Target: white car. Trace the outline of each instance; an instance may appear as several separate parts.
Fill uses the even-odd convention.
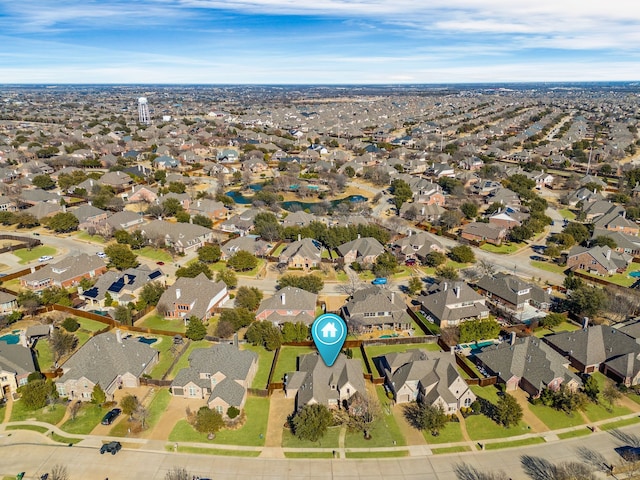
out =
[[[108,256],[103,252],[97,252],[97,256],[104,259],[105,258]]]
[[[41,262],[43,262],[48,261],[53,259],[53,256],[46,255],[44,256],[39,257],[38,261]]]

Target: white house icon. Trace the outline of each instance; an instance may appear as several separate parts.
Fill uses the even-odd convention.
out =
[[[335,338],[336,336],[337,330],[334,323],[332,322],[328,322],[321,330],[322,336],[325,338]]]

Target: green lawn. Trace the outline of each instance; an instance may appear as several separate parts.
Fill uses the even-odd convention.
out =
[[[519,447],[543,443],[546,441],[540,437],[534,437],[525,439],[512,441],[491,443],[487,443],[485,446],[485,450],[493,450],[497,449]]]
[[[25,248],[13,251],[13,254],[20,258],[19,263],[24,265],[34,260],[37,260],[39,257],[47,255],[52,256],[56,254],[57,250],[53,247],[41,245],[29,250]]]
[[[189,345],[186,350],[182,354],[166,378],[171,380],[175,378],[175,377],[181,369],[189,367],[189,363],[188,359],[193,350],[198,349],[202,349],[207,348],[213,345],[212,343],[206,340],[199,341],[190,341]]]
[[[562,433],[558,434],[558,438],[562,440],[566,439],[575,438],[588,435],[593,432],[590,430],[585,427],[585,428]]]
[[[300,355],[316,352],[316,349],[312,347],[301,347],[283,346],[280,351],[277,364],[272,379],[273,382],[281,382],[285,373],[295,371],[297,367],[297,357]]]
[[[90,403],[83,403],[83,404],[80,410],[77,414],[75,420],[69,418],[60,428],[67,433],[76,434],[88,434],[96,427],[103,417],[107,410],[101,408],[97,405]]]
[[[258,354],[258,370],[253,380],[251,387],[259,389],[266,389],[269,373],[273,361],[274,353],[273,351],[267,351],[263,346],[254,346],[250,344],[245,344],[241,345],[241,350],[249,350]]]
[[[54,364],[54,357],[49,342],[44,338],[40,338],[42,339],[38,339],[35,346],[36,356],[40,370],[43,372],[51,370]]]
[[[332,458],[333,456],[332,452],[325,452],[321,451],[317,452],[306,452],[302,451],[300,452],[292,451],[290,452],[284,452],[285,458],[292,458],[296,459],[305,458]]]
[[[8,425],[10,426],[6,426],[5,430],[25,430],[34,431],[39,433],[44,434],[49,430],[49,428],[37,425]]]
[[[57,442],[66,444],[68,444],[66,445],[79,443],[79,442],[83,440],[79,438],[73,438],[61,436],[54,432],[52,432],[51,435],[51,439]]]
[[[88,331],[93,332],[101,330],[108,326],[108,324],[93,320],[84,318],[74,317],[78,322],[80,324],[80,328]]]
[[[170,350],[173,345],[173,337],[167,336],[156,336],[160,340],[152,344],[151,347],[159,351],[159,360],[151,372],[150,376],[155,379],[161,379],[170,367],[174,359],[173,355]]]
[[[570,210],[565,208],[566,209],[562,209],[558,210],[558,213],[565,219],[569,220],[573,220],[576,218],[576,214],[574,213]]]
[[[592,376],[596,379],[600,390],[599,400],[599,404],[589,403],[585,412],[588,419],[593,422],[606,419],[620,416],[632,413],[628,408],[621,406],[614,406],[609,412],[607,402],[603,400],[602,393],[608,380],[606,378],[601,372],[595,372]]]
[[[36,410],[29,410],[22,401],[16,401],[13,406],[11,414],[10,421],[23,421],[31,419],[55,425],[62,419],[66,410],[66,404],[55,404]]]
[[[452,446],[454,447],[432,448],[431,450],[433,454],[443,454],[458,453],[467,452],[471,451],[471,448],[467,446]]]
[[[536,268],[554,273],[563,274],[567,267],[563,267],[553,263],[542,261],[529,261],[530,265]]]
[[[264,445],[268,419],[269,402],[269,398],[254,397],[248,396],[244,409],[247,419],[243,426],[235,430],[222,430],[218,432],[213,440],[208,440],[207,435],[198,432],[185,420],[181,420],[177,423],[169,436],[169,441],[174,442],[200,442],[205,443],[250,446],[260,446]]]
[[[92,336],[87,332],[82,330],[78,330],[72,334],[78,338],[78,343],[77,347],[79,348],[85,344],[89,339]]]
[[[530,403],[529,407],[532,412],[546,425],[552,430],[561,429],[580,425],[584,423],[583,417],[577,412],[570,415],[547,406],[541,405],[531,405]]]
[[[240,272],[236,272],[236,275],[240,277],[240,276],[249,277],[255,278],[257,275],[262,269],[266,263],[266,259],[257,258],[258,262],[255,268],[252,269],[248,271]]]
[[[393,279],[400,279],[404,278],[409,277],[416,273],[416,269],[402,265],[397,268],[397,270],[392,276]]]
[[[634,417],[625,419],[598,426],[602,430],[611,430],[620,428],[640,422],[640,417]]]
[[[551,330],[547,328],[538,328],[534,333],[535,337],[541,338],[548,335],[565,331],[569,332],[578,330],[581,328],[576,325],[570,322],[566,321],[555,327]]]
[[[437,343],[420,343],[416,344],[383,345],[370,345],[365,347],[365,350],[370,360],[376,357],[384,355],[388,353],[403,352],[415,349],[423,349],[429,351],[441,351],[441,349]]]
[[[249,457],[258,457],[261,452],[257,451],[251,451],[219,449],[200,447],[178,446],[178,452],[183,453],[204,454],[220,456]],[[169,451],[173,451],[173,447],[168,445],[167,450]]]
[[[424,437],[427,443],[432,444],[452,443],[464,441],[460,424],[459,422],[448,422],[445,427],[445,428],[441,430],[437,436],[433,436],[430,431],[422,431]]]
[[[421,311],[415,311],[416,315],[421,319],[423,323],[430,331],[423,333],[430,335],[438,335],[442,332],[439,326],[433,322],[430,322]],[[416,331],[421,332],[422,330],[416,326]]]
[[[494,245],[489,243],[486,243],[479,248],[485,251],[498,254],[511,254],[515,252],[526,245],[525,243],[504,243],[499,246]]]
[[[604,280],[619,286],[627,287],[631,287],[637,280],[637,278],[631,277],[628,275],[632,272],[640,270],[640,264],[636,263],[630,263],[629,266],[625,272],[621,274],[616,273],[615,275],[605,277],[589,273],[590,272],[582,271],[580,272],[590,277],[599,279]]]
[[[282,253],[282,251],[289,245],[285,243],[281,243],[271,254],[272,255],[270,256],[277,257]],[[324,249],[323,248],[323,252],[327,252],[328,255],[328,250]]]
[[[336,278],[338,282],[347,282],[349,279],[349,277],[347,273],[343,270],[336,270]]]
[[[184,322],[180,319],[173,319],[169,320],[156,313],[157,314],[150,314],[141,320],[136,322],[136,326],[160,330],[162,330],[180,333],[184,333],[186,329]]]
[[[156,261],[171,262],[173,261],[173,257],[168,253],[164,250],[155,248],[150,246],[146,246],[138,250],[135,250],[134,253],[140,256]]]
[[[301,440],[294,436],[289,429],[284,429],[283,434],[283,442],[282,446],[285,448],[337,448],[339,445],[339,436],[341,428],[339,427],[330,427],[325,434],[318,442],[313,442],[306,440]]]
[[[106,243],[105,238],[99,235],[90,235],[86,232],[84,231],[78,231],[75,235],[78,239],[95,243],[103,244]]]
[[[147,422],[147,429],[153,429],[158,422],[168,406],[171,398],[171,395],[168,389],[163,388],[157,391],[154,396],[148,407],[149,415]]]
[[[394,451],[362,452],[345,452],[346,458],[388,458],[405,457],[409,456],[409,450],[396,450]]]
[[[393,415],[387,415],[383,413],[378,421],[373,424],[370,429],[371,438],[368,440],[364,438],[363,432],[359,431],[347,431],[345,439],[345,447],[350,448],[362,448],[389,447],[394,446],[394,441],[396,441],[396,445],[405,446],[406,442],[399,429]]]
[[[483,415],[471,415],[465,419],[466,427],[470,437],[473,440],[477,440],[493,438],[505,438],[530,433],[530,429],[522,420],[518,425],[506,428],[498,424],[491,419]],[[487,387],[469,386],[477,397],[485,399],[495,405],[498,400],[498,390],[492,386]]]

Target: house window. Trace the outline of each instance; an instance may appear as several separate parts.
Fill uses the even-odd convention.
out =
[[[57,388],[59,395],[64,396],[66,396],[66,390],[64,385],[61,384],[57,386]]]
[[[362,315],[365,317],[375,317],[376,315],[376,313],[374,312],[366,312]]]
[[[27,384],[28,382],[28,378],[23,378],[19,380],[19,386],[22,386]]]
[[[216,406],[216,410],[219,414],[223,414],[223,407],[221,406]]]
[[[195,397],[197,393],[196,394],[196,390],[195,386],[189,386],[189,396],[191,397]]]
[[[203,374],[205,379],[207,379],[211,378],[211,374],[209,373],[205,373]]]
[[[468,396],[464,401],[464,405],[465,407],[469,407],[471,404],[472,403],[470,398]]]

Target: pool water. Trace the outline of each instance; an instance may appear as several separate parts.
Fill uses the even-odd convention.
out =
[[[490,341],[486,341],[478,342],[477,345],[474,343],[468,344],[464,344],[458,345],[461,347],[460,348],[464,349],[469,348],[471,354],[481,353],[482,348],[492,345],[494,345],[494,341],[488,340]]]
[[[156,342],[157,342],[157,338],[150,338],[142,337],[138,337],[138,341],[142,343],[144,343],[150,345]]]
[[[629,276],[635,278],[640,278],[640,271],[634,271],[629,273]]]
[[[18,344],[19,342],[20,336],[16,334],[6,334],[0,337],[0,341],[4,342],[11,345],[14,344]]]

